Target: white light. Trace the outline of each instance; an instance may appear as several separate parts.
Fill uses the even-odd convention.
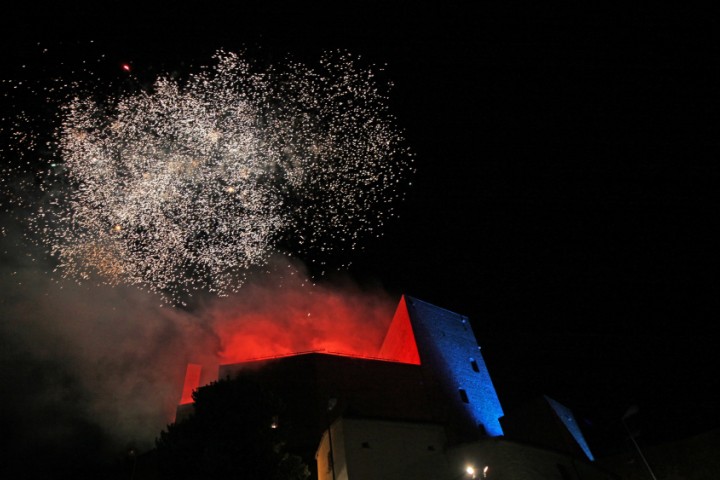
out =
[[[466,467],[466,473],[469,475],[473,475],[475,474],[475,470],[474,467],[469,465],[469,466]]]

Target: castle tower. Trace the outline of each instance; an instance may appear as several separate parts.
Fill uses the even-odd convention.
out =
[[[428,381],[438,385],[451,423],[467,427],[467,433],[478,432],[491,436],[504,435],[499,419],[504,414],[472,329],[466,317],[408,296],[403,296],[380,352],[381,358],[408,358],[418,354],[420,365]],[[417,354],[410,348],[414,344]]]

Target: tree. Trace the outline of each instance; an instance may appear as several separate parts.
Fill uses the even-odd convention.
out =
[[[163,478],[181,479],[306,480],[309,476],[309,469],[300,458],[284,450],[286,426],[282,422],[282,402],[274,395],[252,381],[227,378],[200,388],[193,394],[194,404],[194,413],[183,421],[169,425],[156,441],[159,463]]]

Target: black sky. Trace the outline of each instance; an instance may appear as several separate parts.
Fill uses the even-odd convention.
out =
[[[417,172],[398,221],[389,224],[382,239],[369,242],[365,251],[354,255],[350,274],[359,282],[381,282],[392,294],[406,293],[470,317],[505,409],[543,393],[576,410],[600,439],[612,437],[620,427],[619,418],[631,403],[640,406],[637,420],[648,442],[661,441],[718,426],[718,377],[714,369],[719,286],[718,273],[718,134],[720,107],[717,18],[712,12],[634,7],[526,5],[507,1],[500,7],[479,3],[471,7],[444,1],[422,6],[417,2],[336,2],[330,6],[301,1],[281,6],[272,2],[212,2],[183,7],[178,3],[158,2],[143,5],[112,1],[94,5],[58,3],[43,10],[25,6],[0,15],[5,68],[15,70],[26,61],[37,42],[83,56],[88,40],[119,63],[132,61],[137,71],[158,71],[202,63],[217,49],[260,48],[268,57],[291,55],[313,61],[325,49],[347,49],[377,64],[387,63],[387,76],[393,80],[392,107],[416,156]]]

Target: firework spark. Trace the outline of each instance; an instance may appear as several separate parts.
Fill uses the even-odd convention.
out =
[[[59,111],[59,125],[51,141],[53,174],[46,176],[42,188],[52,193],[50,201],[39,207],[31,222],[35,234],[40,234],[63,275],[82,280],[100,275],[102,283],[141,285],[174,303],[191,291],[204,290],[223,295],[240,288],[249,268],[264,264],[274,252],[308,255],[357,247],[362,238],[380,232],[384,221],[393,215],[392,205],[402,196],[402,185],[413,159],[388,109],[388,99],[371,69],[363,68],[348,54],[327,54],[316,69],[296,62],[261,69],[241,55],[220,51],[214,56],[215,64],[181,80],[166,76],[156,79],[152,87],[99,98],[97,94],[77,89]]]

